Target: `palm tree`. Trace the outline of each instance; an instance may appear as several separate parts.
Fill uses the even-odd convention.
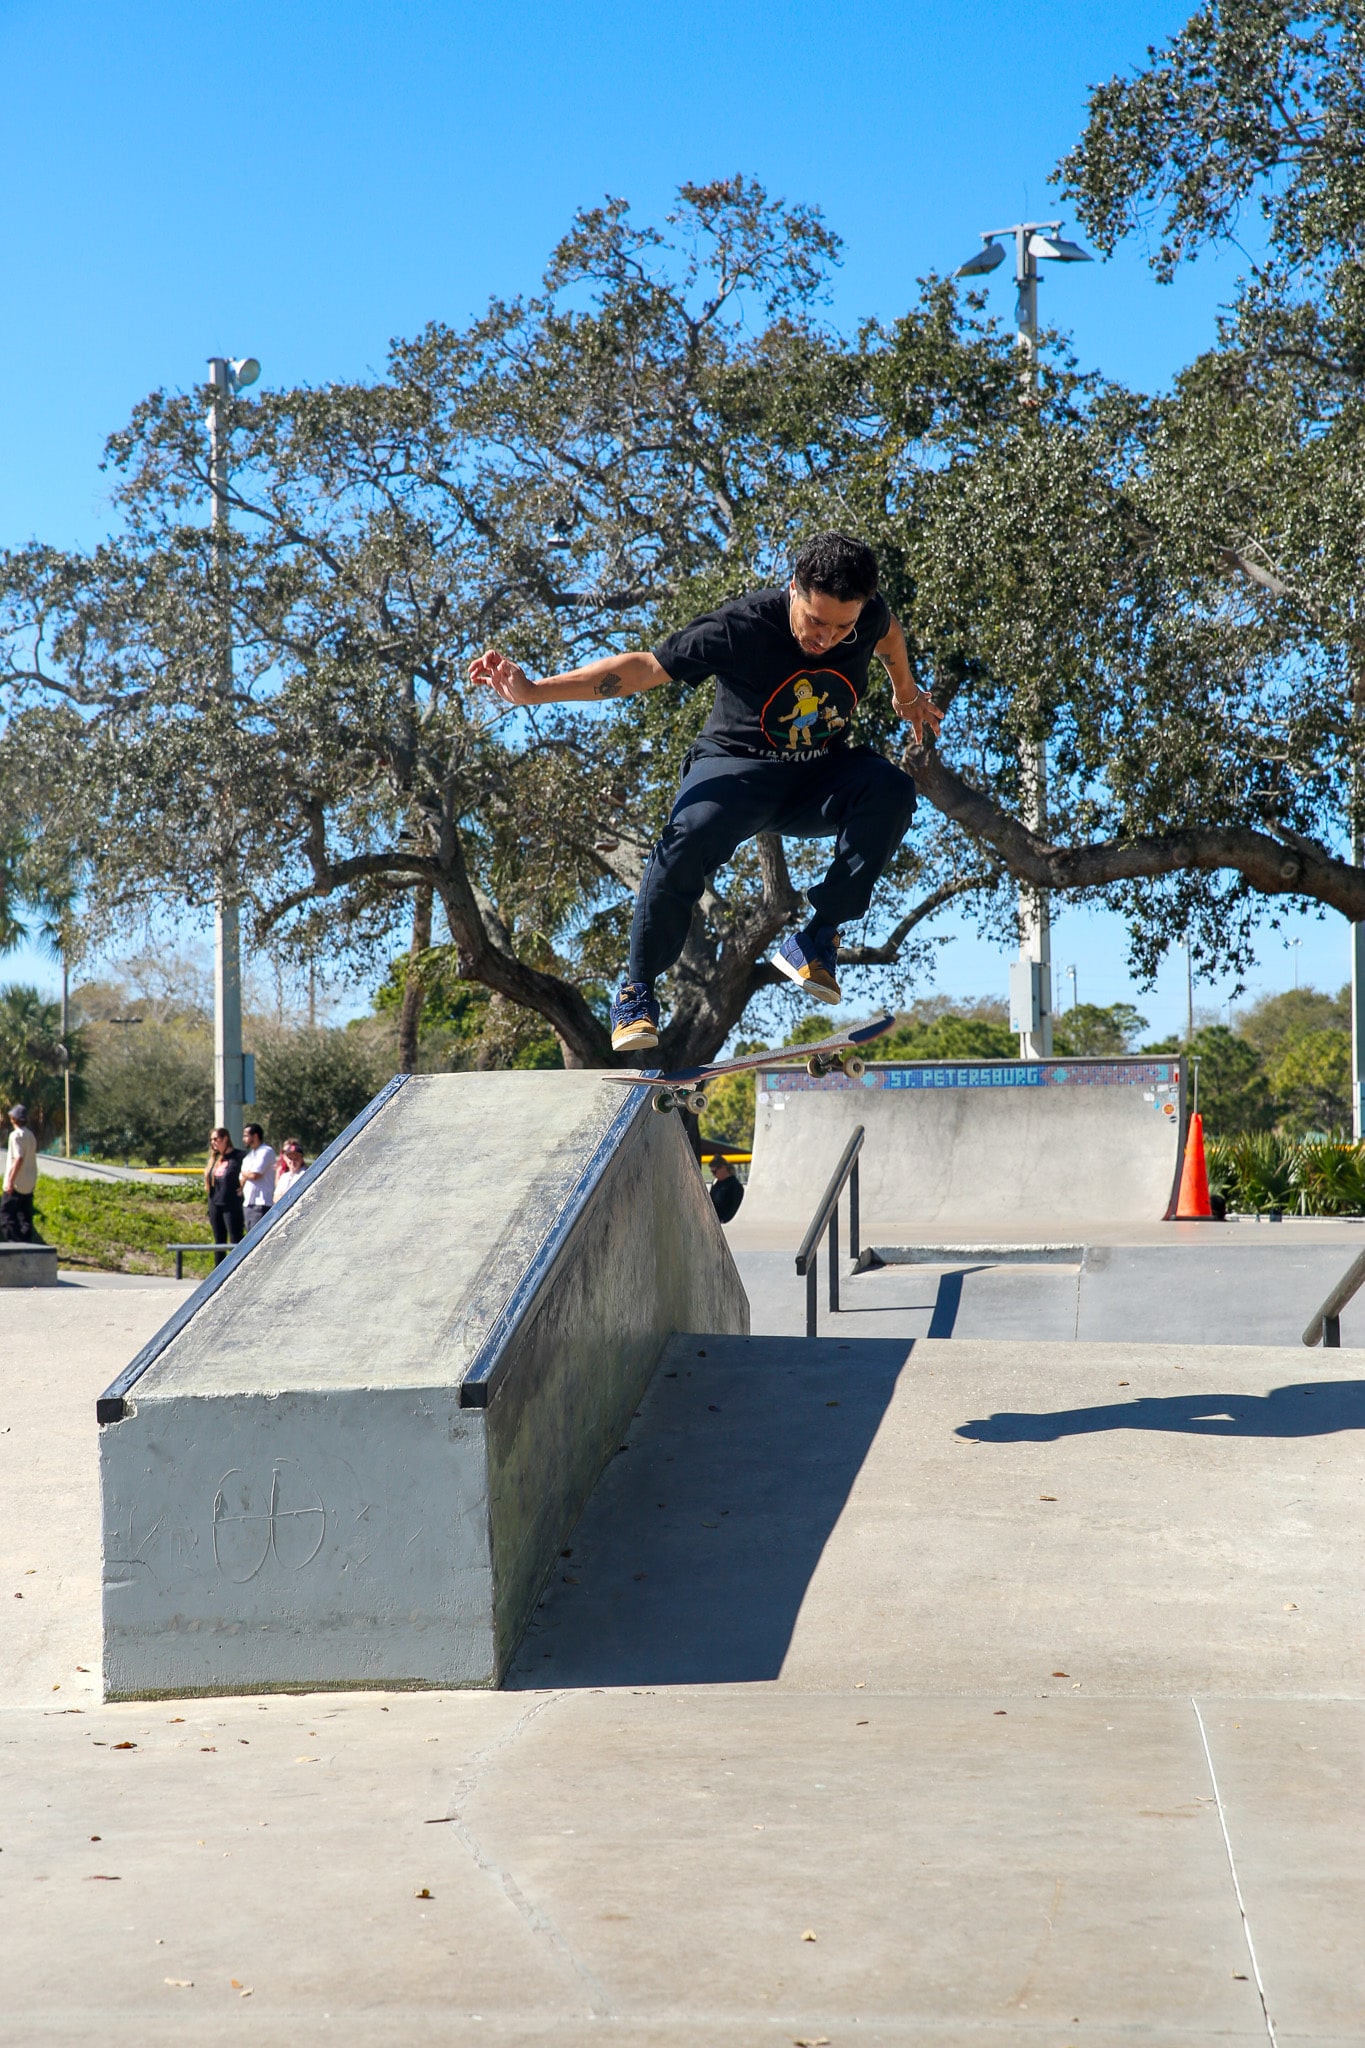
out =
[[[18,983],[0,988],[0,1088],[6,1103],[22,1100],[28,1108],[30,1122],[41,1145],[52,1123],[63,1110],[68,1066],[68,1048],[61,1038],[61,1005],[43,997],[35,987]]]

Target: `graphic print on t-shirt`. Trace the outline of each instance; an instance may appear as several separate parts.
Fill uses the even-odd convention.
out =
[[[849,679],[833,668],[801,670],[784,681],[765,703],[760,718],[762,733],[769,746],[780,752],[827,748],[832,739],[847,732],[859,698]]]

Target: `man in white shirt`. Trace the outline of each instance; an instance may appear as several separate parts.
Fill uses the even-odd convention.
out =
[[[244,1218],[247,1230],[260,1221],[273,1205],[277,1158],[275,1150],[266,1144],[262,1128],[255,1124],[245,1126],[244,1135],[247,1147],[240,1171],[240,1181],[243,1192]]]
[[[33,1223],[34,1199],[38,1176],[36,1137],[29,1126],[26,1106],[16,1103],[9,1110],[10,1131],[0,1204],[0,1238],[13,1242],[40,1243]]]

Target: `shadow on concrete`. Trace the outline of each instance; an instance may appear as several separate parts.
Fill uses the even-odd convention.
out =
[[[927,1333],[927,1337],[947,1339],[952,1337],[961,1306],[964,1282],[968,1275],[990,1270],[987,1266],[978,1264],[945,1272],[940,1276],[932,1316]]]
[[[823,1338],[797,1347],[784,1338],[676,1338],[651,1387],[624,1454],[615,1457],[598,1485],[505,1682],[511,1688],[750,1682],[778,1677],[809,1582],[879,1427],[911,1348],[908,1340]]]
[[[1051,1412],[1003,1412],[959,1426],[956,1435],[982,1442],[1044,1442],[1109,1430],[1130,1429],[1245,1438],[1299,1438],[1365,1428],[1365,1380],[1298,1384],[1274,1389],[1264,1396],[1220,1393],[1150,1398]]]

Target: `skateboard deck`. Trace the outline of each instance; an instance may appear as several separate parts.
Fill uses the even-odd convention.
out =
[[[819,1042],[744,1055],[736,1059],[700,1065],[667,1074],[613,1070],[602,1073],[599,1078],[613,1084],[653,1089],[653,1108],[665,1113],[679,1108],[700,1116],[707,1106],[706,1084],[713,1079],[738,1072],[774,1071],[795,1061],[804,1063],[811,1076],[819,1078],[838,1069],[855,1079],[865,1070],[858,1049],[884,1035],[894,1027],[894,1016],[886,1014],[873,1022]]]

